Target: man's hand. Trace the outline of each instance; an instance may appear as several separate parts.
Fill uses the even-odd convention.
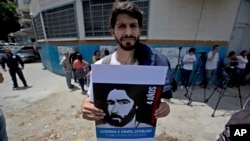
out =
[[[161,102],[159,106],[154,115],[155,115],[156,118],[159,118],[167,116],[170,112],[170,108],[169,105],[165,102]]]
[[[103,111],[104,110],[99,109],[94,106],[94,104],[89,101],[89,97],[88,97],[83,100],[81,109],[82,111],[82,115],[84,119],[98,121],[96,120],[100,120],[104,118],[105,114]]]

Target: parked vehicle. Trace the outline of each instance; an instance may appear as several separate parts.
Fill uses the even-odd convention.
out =
[[[25,52],[20,49],[11,49],[11,50],[13,54],[13,55],[17,55],[21,57],[19,58],[21,58],[23,62],[34,62],[36,59],[36,55],[34,53],[30,52]]]
[[[35,55],[35,59],[38,60],[40,60],[40,55],[38,51],[39,50],[37,50],[32,46],[23,46],[25,47],[21,47],[21,51],[23,52],[32,53]]]
[[[4,45],[0,46],[0,63],[2,57],[5,53],[4,48],[6,47],[10,48],[12,52],[15,55],[16,54],[20,56],[23,62],[33,62],[37,60],[40,60],[40,56],[38,52],[35,50],[33,46],[17,46],[11,45],[5,46],[7,45]]]

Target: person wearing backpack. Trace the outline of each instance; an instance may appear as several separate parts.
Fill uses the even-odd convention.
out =
[[[142,14],[140,8],[132,2],[128,1],[124,2],[120,2],[116,1],[113,5],[110,21],[110,31],[114,38],[117,44],[117,49],[114,53],[109,56],[111,60],[105,64],[118,65],[137,65],[160,66],[165,66],[171,68],[169,61],[166,57],[155,50],[144,44],[140,43],[139,38],[142,31]],[[85,98],[82,103],[82,110],[83,118],[88,120],[92,120],[96,121],[104,118],[105,114],[102,110],[95,107],[92,100],[93,96],[92,89],[93,89],[91,82],[88,92],[88,97]],[[168,99],[172,97],[171,74],[170,68],[169,70],[165,81],[164,89],[163,87],[163,92],[161,95],[163,99]],[[165,117],[170,113],[170,109],[168,104],[166,101],[162,101],[159,106],[154,115],[156,118]],[[103,58],[94,64],[103,64]]]

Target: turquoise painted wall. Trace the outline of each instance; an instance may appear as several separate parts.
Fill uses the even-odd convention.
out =
[[[100,46],[99,44],[83,45],[82,44],[76,45],[64,45],[60,44],[56,45],[46,44],[42,44],[40,54],[41,52],[41,57],[43,65],[45,68],[52,72],[60,75],[64,75],[63,71],[59,63],[60,61],[59,56],[60,58],[60,54],[58,51],[57,47],[59,46],[72,47],[72,46],[76,47],[83,57],[83,59],[87,61],[91,64],[92,62],[92,57],[95,50],[100,50]],[[186,45],[181,47],[183,50],[187,49],[191,47],[195,47],[196,48],[196,52],[207,52],[211,50],[212,50],[212,46],[205,45],[201,45],[191,46]],[[171,48],[175,47],[177,50],[179,47],[179,45],[168,45],[156,44],[152,44],[154,45],[149,45],[153,48]],[[220,60],[221,60],[226,56],[228,48],[227,46],[220,46],[219,52],[220,56]],[[179,70],[177,72],[176,79],[179,83],[181,80],[181,74]],[[198,60],[201,55],[200,53],[196,53],[197,60],[195,65],[194,66],[194,70],[195,70],[198,64]],[[196,75],[200,77],[197,80],[197,82],[200,82],[203,78],[201,74],[204,72],[200,71],[200,75],[194,74],[192,75]],[[215,83],[216,79],[215,80],[216,76],[212,78],[212,83]],[[176,65],[172,66],[171,67],[171,71],[173,72]],[[105,46],[116,46],[113,44],[108,44]]]

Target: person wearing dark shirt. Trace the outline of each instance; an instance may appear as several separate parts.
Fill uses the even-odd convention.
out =
[[[79,53],[76,47],[73,47],[73,53],[70,54],[69,59],[70,64],[73,66],[73,63],[76,59],[77,54],[78,54],[82,55]],[[77,79],[75,73],[75,69],[73,69],[74,81],[77,82]],[[82,57],[83,56],[81,56],[81,57]]]
[[[28,87],[27,83],[22,72],[22,69],[24,69],[24,64],[20,57],[21,56],[15,55],[14,56],[9,48],[5,48],[5,54],[2,59],[2,67],[5,72],[7,71],[5,67],[5,65],[6,63],[9,69],[9,73],[12,79],[13,83],[13,87],[14,89],[18,88],[18,82],[17,84],[16,74],[18,75],[20,79],[23,83],[24,87]],[[21,65],[21,68],[18,66]]]

